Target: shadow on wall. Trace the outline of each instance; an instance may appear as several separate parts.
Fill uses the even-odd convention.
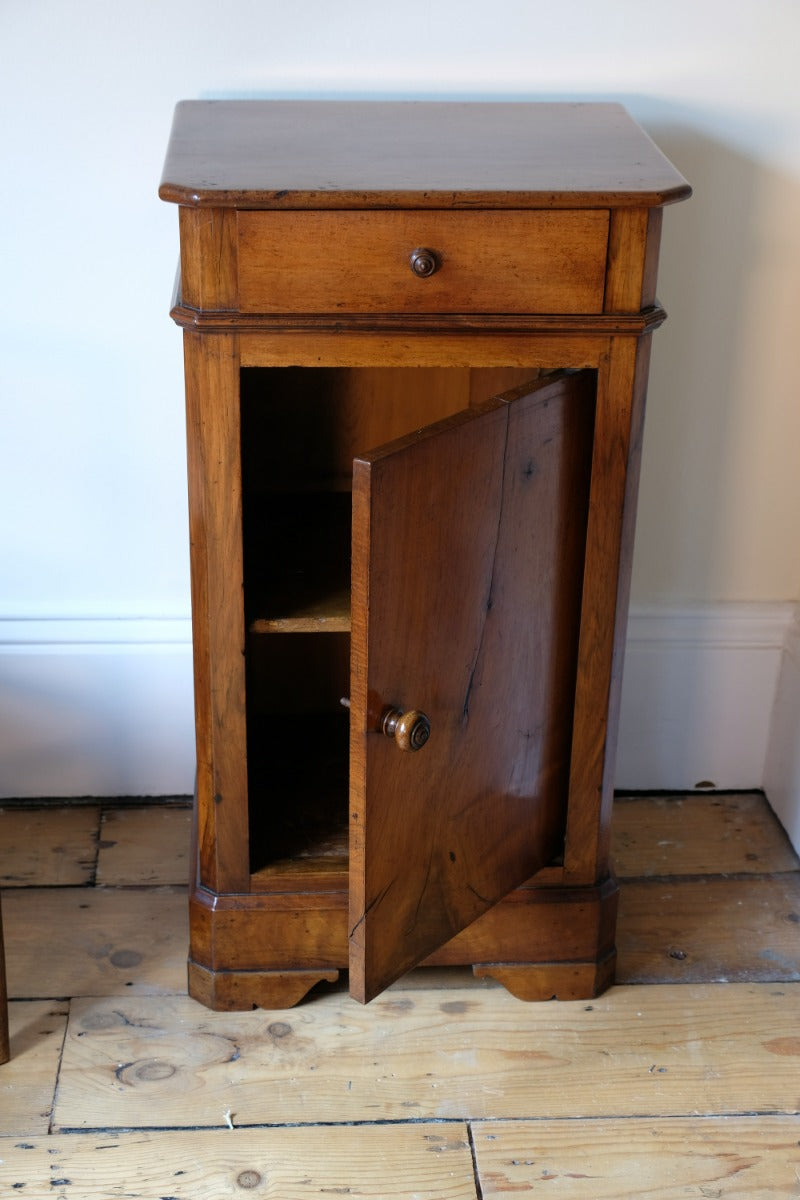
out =
[[[640,529],[662,533],[659,546],[638,545],[639,577],[648,595],[715,601],[787,600],[800,598],[800,547],[797,536],[797,515],[800,510],[800,474],[796,466],[796,448],[800,440],[800,414],[795,385],[795,303],[800,284],[800,178],[708,138],[651,123],[654,138],[694,184],[693,200],[666,214],[660,290],[672,317],[653,345],[655,366],[648,418]],[[666,518],[657,514],[667,502],[671,508]]]
[[[796,849],[800,852],[800,608],[795,615],[795,621],[788,635],[780,673],[772,719],[765,773],[765,786],[769,799]]]
[[[753,396],[744,393],[745,357],[752,346],[751,282],[758,267],[760,165],[720,143],[654,120],[647,124],[656,142],[693,184],[693,199],[665,213],[659,291],[670,318],[655,338],[645,440],[633,595],[646,600],[718,600],[727,595],[734,576],[742,588],[742,527],[736,517],[753,482],[753,472],[740,476],[741,445],[754,421]],[[740,591],[737,599],[761,598],[759,579],[753,579],[749,596]]]
[[[797,633],[781,646],[791,606],[779,602],[798,598],[800,567],[797,515],[800,510],[800,474],[796,467],[796,448],[800,441],[800,407],[796,398],[794,306],[800,283],[800,181],[788,172],[696,132],[697,116],[630,98],[629,102],[660,147],[693,184],[693,199],[666,212],[658,292],[671,317],[655,338],[644,453],[634,576],[634,602],[668,605],[664,619],[647,607],[636,613],[632,628],[646,633],[628,646],[619,764],[626,786],[691,786],[703,777],[731,787],[764,786],[795,843],[800,835],[800,792],[796,748],[800,738]],[[698,638],[690,644],[671,632],[687,621],[696,623]],[[656,637],[649,637],[648,620],[659,626]],[[759,632],[771,621],[775,634]]]

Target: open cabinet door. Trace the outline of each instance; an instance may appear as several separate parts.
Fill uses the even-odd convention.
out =
[[[593,430],[595,375],[584,372],[548,376],[367,454],[354,462],[352,642],[351,661],[350,988],[357,1000],[368,1001],[558,855],[563,848]]]

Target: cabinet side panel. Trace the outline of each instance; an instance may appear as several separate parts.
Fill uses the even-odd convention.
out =
[[[238,350],[236,337],[186,334],[185,341],[191,555],[198,769],[197,792],[197,829],[200,883],[214,890],[246,890],[249,881],[248,850],[242,561]]]

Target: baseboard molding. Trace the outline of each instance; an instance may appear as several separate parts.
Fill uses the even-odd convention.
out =
[[[77,618],[0,620],[0,797],[155,795],[189,794],[194,788],[194,744],[190,620],[184,619],[121,618],[115,619]]]
[[[193,790],[194,750],[190,620],[186,619],[62,619],[0,620],[0,797],[184,795]],[[617,787],[632,790],[688,790],[703,782],[723,789],[765,787],[790,834],[800,841],[800,634],[792,604],[635,607],[629,621],[616,778]]]
[[[763,787],[772,716],[786,639],[794,616],[793,604],[757,604],[633,608],[629,620],[616,774],[617,786],[627,789],[690,789],[702,784],[724,789]]]
[[[800,610],[797,610],[787,632],[778,680],[765,765],[765,788],[773,808],[783,824],[795,848],[800,852]]]

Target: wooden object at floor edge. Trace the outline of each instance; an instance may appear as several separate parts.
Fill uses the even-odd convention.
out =
[[[8,1014],[8,1001],[6,977],[2,916],[2,908],[0,902],[0,1064],[7,1062],[10,1057],[10,1048]]]
[[[313,984],[347,967],[353,996],[366,1002],[415,965],[470,964],[524,998],[593,996],[613,980],[616,889],[608,862],[614,755],[651,332],[664,318],[655,294],[662,206],[690,195],[686,182],[618,105],[270,102],[180,103],[160,188],[162,198],[180,205],[181,275],[172,315],[184,329],[198,772],[194,830],[198,870],[191,901],[190,991],[213,1008],[294,1005]]]

